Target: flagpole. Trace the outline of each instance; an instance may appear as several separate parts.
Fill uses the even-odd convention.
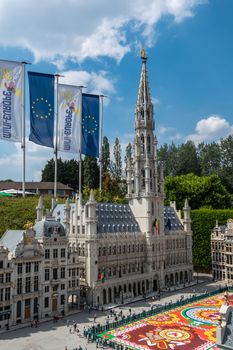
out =
[[[55,121],[55,136],[54,155],[54,161],[55,165],[54,170],[54,198],[56,202],[57,196],[57,180],[58,166],[57,162],[58,150],[58,93],[59,77],[64,77],[64,76],[59,74],[55,74],[56,80],[56,93],[55,104],[56,108]]]
[[[79,86],[80,90],[80,124],[79,143],[79,207],[80,227],[79,233],[82,234],[82,152],[81,148],[82,140],[82,88],[83,90],[84,86]]]
[[[56,108],[55,123],[55,137],[54,154],[54,161],[55,165],[54,172],[54,198],[56,202],[57,196],[57,153],[58,155],[57,146],[57,142],[58,124],[58,88],[59,78],[59,74],[55,74],[56,80],[56,93],[55,104]]]
[[[22,111],[23,109],[22,124],[22,140],[21,147],[23,151],[23,163],[22,182],[22,196],[25,197],[25,193],[26,167],[26,145],[25,141],[26,127],[26,65],[31,63],[23,61],[22,63],[21,61],[23,68],[23,106]]]
[[[99,189],[101,195],[102,189],[102,154],[103,136],[103,97],[108,97],[104,95],[100,95],[101,103],[100,123],[100,148],[99,155],[100,153],[99,160],[100,164],[99,181]]]

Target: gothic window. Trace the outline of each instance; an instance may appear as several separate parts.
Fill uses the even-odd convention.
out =
[[[144,110],[142,108],[141,113],[141,119],[144,120]]]
[[[144,136],[145,135],[141,134],[141,139],[140,137],[141,141],[141,153],[143,153],[144,155],[145,145],[145,141]]]
[[[152,171],[150,168],[150,185],[151,191],[153,188],[152,175]]]
[[[114,246],[113,249],[113,255],[116,255],[116,246]]]
[[[154,216],[154,203],[152,201],[151,206],[151,215]]]
[[[103,247],[103,256],[107,255],[106,254],[106,249],[107,248]]]
[[[148,135],[147,138],[147,149],[149,155],[151,152],[151,142],[150,135]]]
[[[109,248],[109,255],[111,255],[111,245]]]
[[[141,171],[141,187],[144,188],[145,188],[145,171],[143,168]]]

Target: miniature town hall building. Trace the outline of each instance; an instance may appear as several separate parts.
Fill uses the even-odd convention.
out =
[[[127,192],[128,204],[102,203],[96,203],[92,190],[89,201],[80,209],[80,201],[70,205],[69,217],[65,214],[63,205],[57,205],[52,213],[66,228],[69,221],[70,233],[70,239],[78,248],[80,267],[80,284],[82,300],[93,306],[100,306],[111,303],[122,302],[126,299],[153,292],[191,281],[193,277],[192,254],[192,238],[190,214],[190,208],[187,201],[185,203],[183,220],[178,214],[174,204],[170,207],[164,207],[164,182],[163,167],[158,165],[156,149],[157,141],[154,132],[154,116],[147,75],[146,64],[147,58],[144,50],[142,50],[142,68],[134,121],[135,130],[133,159],[127,159]]]
[[[177,211],[174,203],[169,207],[164,207],[164,178],[162,165],[158,164],[156,151],[157,141],[154,132],[154,115],[148,82],[146,66],[147,58],[144,50],[142,50],[142,68],[134,121],[135,129],[133,158],[127,160],[127,194],[128,204],[97,203],[91,190],[89,200],[84,204],[78,198],[74,203],[56,204],[51,212],[44,216],[41,197],[37,207],[37,220],[32,229],[7,231],[0,240],[0,327],[10,325],[58,314],[67,314],[70,306],[87,304],[97,308],[107,304],[124,302],[125,300],[155,292],[181,284],[189,283],[193,277],[192,252],[192,238],[190,214],[190,208],[186,199],[183,211],[183,219]]]

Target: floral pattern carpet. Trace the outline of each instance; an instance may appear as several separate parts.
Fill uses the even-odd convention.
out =
[[[218,322],[219,310],[225,299],[223,294],[219,294],[175,309],[140,320],[100,334],[101,338],[105,339],[132,349],[147,350],[149,349],[154,350],[203,350],[216,349],[215,344],[216,340],[215,335]],[[229,303],[233,305],[233,295],[229,295]]]

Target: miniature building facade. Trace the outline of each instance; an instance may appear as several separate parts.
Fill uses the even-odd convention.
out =
[[[233,254],[232,256],[233,248],[233,220],[228,218],[226,226],[219,226],[217,222],[211,234],[211,248],[212,264],[212,268],[213,278],[217,280],[223,280],[227,282],[233,282]]]

